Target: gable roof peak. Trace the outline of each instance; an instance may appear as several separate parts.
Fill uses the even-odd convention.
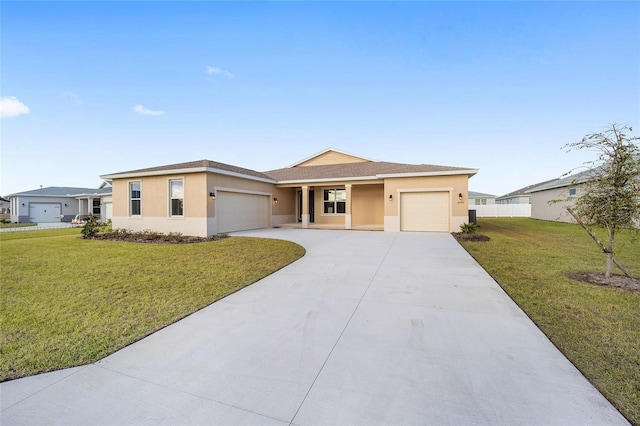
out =
[[[303,159],[286,167],[291,168],[296,167],[303,164],[311,161],[317,158],[331,153],[335,153],[345,157],[353,157],[356,161],[353,162],[375,162],[376,160],[371,159],[339,150],[330,147],[310,156]]]

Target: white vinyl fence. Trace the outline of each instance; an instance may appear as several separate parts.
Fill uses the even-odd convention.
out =
[[[490,205],[470,205],[469,210],[476,210],[476,217],[480,218],[487,217],[531,217],[531,204],[492,204]]]

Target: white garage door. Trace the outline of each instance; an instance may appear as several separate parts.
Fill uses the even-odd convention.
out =
[[[30,203],[29,208],[29,221],[33,223],[43,223],[60,222],[61,209],[60,204],[46,203]]]
[[[259,195],[222,191],[218,191],[216,199],[216,208],[218,233],[221,233],[253,229],[264,228],[268,227],[269,201],[269,197],[264,195]]]
[[[408,192],[406,193],[401,193],[400,213],[401,231],[418,231],[449,232],[449,192]]]

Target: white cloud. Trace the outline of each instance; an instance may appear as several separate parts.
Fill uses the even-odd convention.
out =
[[[142,105],[135,105],[133,108],[134,111],[141,115],[148,115],[157,116],[164,115],[166,111],[158,110],[155,111],[147,108]]]
[[[206,72],[208,75],[217,74],[221,74],[225,75],[229,78],[233,78],[234,76],[232,73],[226,70],[221,69],[217,67],[211,66],[206,66]]]
[[[0,117],[17,117],[17,116],[30,113],[29,107],[24,104],[15,97],[5,97],[0,100]]]
[[[83,101],[78,95],[74,93],[69,91],[64,91],[66,92],[62,92],[62,97],[66,99],[70,100],[78,105],[82,105]]]

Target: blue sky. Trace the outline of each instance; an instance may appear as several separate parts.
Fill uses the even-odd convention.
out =
[[[102,174],[204,158],[262,171],[283,167],[330,147],[377,160],[480,168],[469,189],[499,195],[536,182],[554,178],[592,158],[592,153],[565,153],[561,147],[613,122],[640,126],[640,2],[150,2],[2,2],[0,6],[0,95],[2,99],[0,195],[48,186],[98,186]]]

